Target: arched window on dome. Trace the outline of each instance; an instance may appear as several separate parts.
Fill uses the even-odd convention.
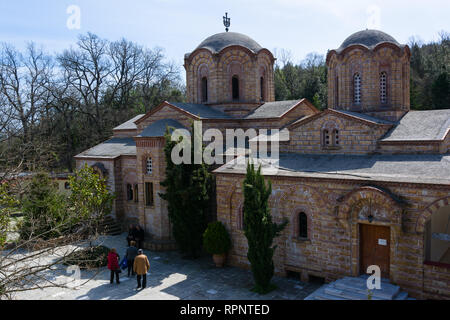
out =
[[[265,101],[266,100],[265,98],[264,81],[264,77],[260,77],[260,99],[261,101]]]
[[[201,81],[201,88],[202,102],[207,102],[208,100],[208,84],[207,77],[203,77]]]
[[[353,78],[354,99],[354,103],[358,105],[361,104],[361,77],[359,73],[355,73],[354,77]]]
[[[239,79],[236,75],[232,77],[232,99],[235,101],[239,100]]]
[[[386,104],[387,102],[387,75],[384,71],[380,73],[380,101],[382,104]]]

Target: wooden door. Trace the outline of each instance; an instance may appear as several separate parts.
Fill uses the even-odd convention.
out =
[[[384,278],[389,278],[390,254],[390,228],[388,227],[364,224],[360,224],[360,273],[365,275],[369,265],[378,265],[381,270],[381,276]]]

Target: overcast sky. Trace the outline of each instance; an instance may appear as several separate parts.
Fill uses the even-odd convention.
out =
[[[345,38],[353,33],[367,28],[378,29],[388,33],[401,43],[407,43],[412,35],[426,42],[439,39],[438,33],[443,30],[450,32],[450,0],[411,0],[407,1],[393,0],[354,1],[346,0],[333,1],[317,0],[206,0],[197,1],[163,0],[0,0],[0,41],[9,42],[22,49],[29,40],[43,45],[50,52],[59,52],[75,43],[80,33],[92,32],[103,38],[115,40],[123,37],[151,48],[157,46],[164,47],[167,57],[182,66],[184,54],[193,50],[203,40],[210,35],[224,31],[222,17],[226,11],[231,18],[231,31],[243,33],[253,38],[262,46],[272,51],[283,48],[292,52],[293,59],[296,63],[305,58],[307,53],[314,52],[325,55],[327,50],[339,47]]]

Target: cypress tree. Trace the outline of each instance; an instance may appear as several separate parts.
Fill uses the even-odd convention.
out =
[[[168,209],[169,219],[172,225],[173,231],[173,235],[181,252],[186,254],[186,257],[195,258],[200,255],[203,240],[202,236],[207,226],[207,214],[210,207],[210,199],[212,188],[212,176],[209,172],[209,167],[205,163],[199,164],[194,164],[194,136],[191,134],[191,164],[182,163],[177,165],[173,163],[171,158],[172,150],[181,141],[172,141],[170,132],[168,129],[165,136],[166,142],[164,149],[166,164],[166,175],[165,179],[161,184],[165,189],[165,193],[160,193],[161,198],[168,202]]]
[[[256,172],[253,164],[249,163],[247,167],[247,173],[243,184],[244,192],[244,232],[248,242],[248,250],[247,257],[250,262],[255,284],[253,291],[264,294],[276,288],[271,282],[274,272],[273,255],[277,245],[273,246],[273,239],[280,234],[287,224],[287,221],[280,224],[273,223],[268,204],[268,200],[272,190],[270,181],[266,184],[261,173],[261,166]]]

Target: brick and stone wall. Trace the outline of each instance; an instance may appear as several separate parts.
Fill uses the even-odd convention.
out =
[[[347,117],[331,113],[327,113],[310,121],[306,119],[301,124],[290,127],[290,144],[280,146],[280,152],[303,153],[326,154],[365,154],[373,152],[377,149],[377,141],[391,128],[389,126],[370,124]],[[332,130],[338,130],[339,138],[339,145],[332,145],[328,146],[324,145],[323,136],[325,129],[329,131],[330,139],[332,139]]]
[[[399,47],[394,44],[383,43],[372,50],[356,45],[351,46],[339,53],[334,50],[330,51],[327,57],[328,75],[328,108],[361,112],[380,112],[376,116],[389,120],[397,120],[410,109],[410,67],[410,56],[409,49]],[[380,98],[380,75],[383,71],[387,76],[387,102],[383,104]],[[361,78],[361,104],[356,104],[354,100],[354,76],[358,73]]]
[[[238,116],[246,114],[257,107],[263,101],[275,101],[273,69],[274,60],[272,54],[266,50],[261,50],[256,54],[243,47],[237,46],[230,46],[215,55],[206,49],[201,49],[197,50],[191,54],[185,60],[187,92],[188,102],[195,103],[202,103],[210,105],[221,110],[227,109],[232,114]],[[235,74],[239,79],[239,104],[234,104],[232,97],[231,79]],[[202,92],[202,78],[207,77],[208,91],[208,97],[207,101],[203,101]],[[261,89],[260,80],[262,76],[263,80],[263,100],[261,100]]]
[[[368,224],[367,215],[367,199],[372,199],[374,219],[373,224],[391,227],[390,248],[390,280],[405,289],[412,296],[418,298],[431,298],[436,297],[450,299],[448,290],[450,284],[448,267],[431,267],[424,264],[424,224],[431,216],[436,205],[430,206],[430,204],[440,203],[449,198],[450,186],[435,185],[401,184],[381,182],[374,187],[366,187],[367,181],[354,182],[342,180],[281,177],[270,177],[273,191],[270,200],[273,220],[279,223],[286,219],[290,223],[275,242],[278,246],[274,259],[276,273],[284,276],[287,270],[299,272],[305,281],[310,275],[322,277],[328,282],[344,276],[359,276],[359,250],[358,227],[360,223]],[[217,174],[217,193],[225,196],[217,197],[217,209],[218,219],[225,224],[231,235],[233,244],[228,260],[231,265],[248,268],[249,264],[246,257],[247,249],[247,241],[240,227],[243,200],[242,187],[243,175]],[[308,218],[308,239],[299,239],[296,233],[295,224],[299,212],[305,212]]]

